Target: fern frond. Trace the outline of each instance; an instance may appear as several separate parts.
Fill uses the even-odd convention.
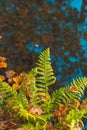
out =
[[[79,100],[79,102],[84,95],[84,91],[87,86],[87,78],[85,77],[81,77],[83,78],[78,78],[72,81],[74,82],[70,83],[70,85],[68,85],[53,92],[52,97],[53,107],[55,108],[60,104],[65,104],[71,100]],[[76,92],[69,91],[72,86],[74,86],[78,88],[78,91]]]
[[[12,88],[10,85],[5,82],[4,82],[0,80],[0,96],[2,96],[2,98],[6,100],[7,99],[11,97],[16,97],[17,96],[17,92],[13,89]]]
[[[49,119],[50,121],[50,118],[54,115],[52,114],[45,114],[47,115],[44,114],[40,115],[36,114],[34,115],[30,113],[25,109],[21,108],[19,112],[18,113],[19,116],[27,120],[27,121],[35,123],[38,122],[41,124],[45,124]]]
[[[21,93],[18,94],[19,99],[21,102],[24,108],[26,108],[29,104],[29,102],[25,94],[21,92]]]
[[[38,103],[37,87],[36,86],[36,77],[35,77],[37,74],[37,68],[33,68],[30,72],[23,77],[20,89],[19,90],[19,94],[24,95],[27,97],[28,101],[31,106],[36,106]]]
[[[48,94],[48,87],[53,84],[55,83],[56,79],[54,75],[50,60],[50,52],[49,48],[47,49],[41,53],[38,60],[37,67],[38,71],[37,72],[36,85],[38,89],[38,94],[37,92],[38,96],[40,96],[44,95],[45,96],[41,99],[43,100],[45,97],[46,99],[46,97]]]
[[[25,119],[29,120],[29,118],[35,120],[35,116],[34,116],[27,111],[27,110],[22,108],[21,110],[20,108],[20,111],[18,113],[19,116]]]
[[[14,118],[16,117],[12,114],[14,114],[14,112],[16,116],[17,114],[17,113],[22,107],[23,109],[23,105],[19,95],[16,90],[13,89],[10,85],[5,82],[0,81],[0,96],[2,97],[3,101],[1,104],[2,108],[4,111],[4,112],[8,114],[8,110],[9,112],[10,110],[11,116],[13,115],[13,119]],[[11,117],[7,117],[10,118],[11,118]]]
[[[67,123],[68,123],[72,122],[72,118],[74,120],[76,124],[81,121],[84,116],[87,115],[87,108],[85,108],[81,110],[72,109],[71,112],[70,110],[68,115],[67,113],[66,119]],[[85,117],[86,119],[87,117],[87,116]]]

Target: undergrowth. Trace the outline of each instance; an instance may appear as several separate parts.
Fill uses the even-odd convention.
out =
[[[84,127],[83,119],[87,117],[87,100],[84,95],[85,89],[87,86],[87,78],[85,77],[79,77],[73,80],[70,84],[60,88],[55,91],[51,94],[49,94],[49,87],[53,85],[55,83],[56,79],[52,68],[50,56],[50,49],[48,48],[45,50],[39,55],[38,60],[36,64],[36,67],[31,69],[31,71],[27,72],[21,72],[18,76],[14,70],[9,70],[5,72],[6,76],[0,75],[0,109],[3,116],[0,117],[0,121],[8,121],[12,124],[12,123],[15,124],[10,126],[6,126],[9,127],[9,130],[15,130],[18,128],[24,128],[24,130],[77,130]],[[0,68],[4,70],[7,66],[6,58],[4,57],[0,57]],[[5,127],[2,130],[8,129]]]

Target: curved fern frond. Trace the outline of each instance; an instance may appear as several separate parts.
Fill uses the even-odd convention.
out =
[[[74,95],[77,97],[74,97],[78,100],[80,100],[83,95],[84,97],[84,93],[86,86],[87,88],[87,78],[85,77],[80,77],[82,78],[77,78],[74,80],[73,81],[70,85],[71,86],[76,86],[78,89],[77,93]]]
[[[49,48],[47,49],[40,54],[37,65],[37,69],[38,69],[37,73],[36,84],[38,91],[38,96],[43,96],[43,99],[46,98],[47,94],[48,96],[48,87],[53,84],[55,83],[56,79],[56,77],[54,75],[50,60],[50,52]]]
[[[81,77],[83,78],[78,78],[72,81],[74,82],[70,83],[70,85],[68,85],[53,92],[52,96],[53,108],[55,108],[60,104],[65,104],[71,100],[79,100],[79,102],[84,95],[84,91],[87,86],[87,78],[85,77]],[[70,91],[71,86],[72,87],[75,87],[79,89],[75,92],[73,91]]]

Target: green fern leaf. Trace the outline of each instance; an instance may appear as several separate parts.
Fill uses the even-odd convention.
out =
[[[68,85],[55,91],[56,92],[53,92],[52,96],[53,108],[57,107],[59,104],[65,104],[70,101],[72,100],[76,100],[75,99],[80,101],[81,99],[84,95],[84,91],[87,86],[87,78],[85,77],[81,77],[83,78],[78,78],[72,81],[74,82],[70,83],[70,85]],[[78,87],[78,91],[77,92],[73,92],[69,91],[72,86]]]
[[[50,52],[49,48],[47,49],[41,53],[38,60],[37,67],[38,71],[37,72],[36,85],[38,89],[38,96],[44,95],[44,97],[43,99],[42,97],[42,100],[44,100],[48,94],[48,87],[55,83],[56,79],[54,75],[50,60]]]

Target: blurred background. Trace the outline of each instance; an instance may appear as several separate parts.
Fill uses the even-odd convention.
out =
[[[30,69],[35,66],[38,58],[38,55],[45,49],[49,47],[51,51],[51,60],[55,75],[56,75],[57,79],[57,81],[53,89],[55,89],[63,85],[64,85],[68,82],[79,76],[87,76],[87,0],[20,0],[0,0],[0,54],[1,56],[5,56],[8,58],[8,62],[9,66],[8,69],[13,69],[17,71],[17,74],[18,72],[31,70]]]

